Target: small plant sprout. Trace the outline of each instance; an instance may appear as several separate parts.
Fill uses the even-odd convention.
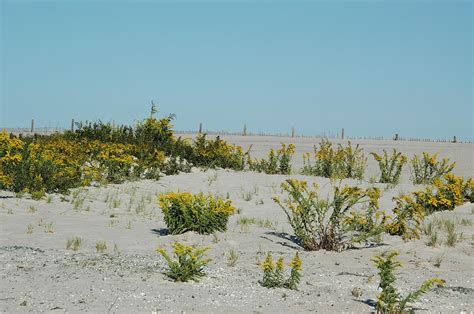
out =
[[[54,233],[55,231],[55,226],[54,222],[52,222],[44,224],[44,232],[47,233]]]
[[[182,282],[186,282],[190,280],[198,281],[200,277],[205,275],[203,267],[209,263],[210,259],[205,259],[206,251],[210,248],[206,247],[202,248],[197,248],[194,246],[187,246],[177,242],[172,245],[173,249],[173,255],[177,258],[173,260],[163,248],[158,248],[156,251],[162,255],[168,266],[168,271],[164,273],[175,281]]]
[[[127,224],[126,228],[130,230],[131,228],[132,230],[132,222],[129,220],[127,223]]]
[[[9,208],[7,211],[7,214],[12,215],[13,215],[13,209]]]
[[[29,206],[27,210],[28,215],[29,214],[33,214],[37,211],[36,207],[32,206]]]
[[[227,255],[227,266],[232,267],[234,267],[235,266],[237,261],[239,257],[238,253],[235,250],[231,249],[229,251]]]
[[[439,255],[435,257],[434,256],[433,262],[433,266],[437,267],[435,268],[440,268],[441,265],[444,258],[444,255]]]
[[[213,243],[217,243],[219,242],[219,238],[217,234],[215,233],[213,233],[212,236],[212,241]]]
[[[450,247],[454,247],[458,241],[459,239],[459,235],[456,231],[456,227],[454,222],[449,220],[446,220],[445,222],[445,226],[447,233],[446,241],[446,245]]]
[[[289,289],[296,290],[301,278],[300,272],[302,264],[298,252],[288,265],[291,267],[290,274],[285,280],[284,271],[284,264],[282,256],[279,258],[276,263],[273,260],[271,252],[268,252],[265,260],[261,266],[264,272],[262,281],[261,282],[262,286],[269,288],[285,288]]]
[[[77,251],[79,250],[82,243],[82,239],[80,237],[76,236],[75,237],[68,239],[66,246],[66,250],[70,250]]]
[[[115,242],[113,250],[115,254],[120,254],[120,251],[118,246]]]
[[[107,250],[107,246],[105,241],[98,241],[96,244],[96,249],[97,253],[103,253]]]
[[[425,281],[416,291],[410,292],[407,296],[403,297],[397,291],[394,285],[396,278],[394,273],[397,268],[402,266],[402,264],[394,258],[398,256],[398,252],[391,251],[393,252],[386,252],[379,256],[375,256],[372,260],[375,264],[379,272],[380,281],[379,286],[381,290],[380,294],[377,297],[377,302],[376,307],[377,313],[406,313],[410,303],[414,302],[422,295],[429,291],[434,286],[442,286],[445,284],[444,280],[437,278],[433,278]]]
[[[34,225],[30,224],[27,226],[27,234],[32,234],[33,232],[33,226]]]
[[[46,200],[46,204],[47,202],[48,204],[52,203],[53,199],[54,198],[50,195],[49,195]]]

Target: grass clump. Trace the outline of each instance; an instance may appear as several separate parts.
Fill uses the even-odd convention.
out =
[[[103,253],[107,250],[107,246],[105,241],[100,241],[96,242],[96,252],[99,253]]]
[[[337,149],[333,149],[333,144],[325,138],[320,144],[319,150],[314,146],[314,154],[315,160],[314,165],[310,159],[311,155],[308,153],[303,156],[304,167],[303,165],[302,173],[308,175],[320,176],[330,178],[353,178],[362,179],[365,171],[367,160],[358,144],[353,148],[350,141],[346,147],[340,144],[338,145]]]
[[[355,243],[361,242],[385,231],[386,215],[379,210],[378,200],[380,196],[379,190],[375,188],[364,190],[358,187],[334,187],[332,198],[322,199],[317,192],[318,187],[314,184],[314,190],[308,189],[307,182],[289,179],[282,185],[282,189],[288,193],[288,199],[281,201],[277,196],[272,199],[283,209],[301,246],[306,250],[318,250],[322,249],[334,251],[339,251]],[[353,210],[358,203],[368,205],[358,213]]]
[[[82,243],[82,239],[80,237],[76,236],[67,240],[66,249],[66,250],[70,250],[77,251],[79,250]]]
[[[292,143],[287,146],[285,144],[281,144],[281,148],[276,151],[276,154],[273,148],[268,152],[268,159],[258,159],[252,160],[249,155],[248,159],[248,163],[250,171],[263,172],[269,174],[281,174],[286,175],[291,174],[291,159],[295,152],[295,147]]]
[[[177,242],[172,245],[173,249],[173,254],[176,259],[174,260],[169,256],[165,249],[159,247],[156,251],[162,255],[167,264],[169,269],[165,274],[175,281],[186,282],[190,280],[197,281],[204,275],[203,267],[209,263],[210,259],[205,259],[206,251],[210,248],[197,248],[194,246],[187,246]]]
[[[435,286],[442,286],[445,284],[444,280],[437,278],[428,279],[416,290],[403,297],[400,293],[399,294],[394,286],[396,279],[396,277],[394,273],[397,268],[402,266],[402,264],[394,258],[399,254],[396,252],[385,252],[387,253],[374,257],[372,260],[375,264],[379,272],[380,281],[379,286],[381,290],[380,294],[377,297],[377,302],[376,307],[377,313],[386,313],[395,314],[408,312],[409,304],[415,302],[419,297],[427,292]]]
[[[227,256],[227,266],[232,267],[234,267],[236,264],[239,257],[238,253],[234,250],[231,249],[228,253]]]
[[[158,202],[163,212],[165,222],[171,234],[180,234],[189,231],[194,231],[200,234],[210,234],[216,231],[226,231],[227,227],[227,223],[230,215],[237,211],[231,204],[231,200],[222,199],[211,195],[205,195],[201,193],[195,195],[187,192],[183,193],[172,193],[160,194]]]
[[[380,180],[379,178],[379,183],[386,183],[395,184],[399,182],[400,177],[403,166],[407,163],[407,158],[395,149],[393,151],[390,156],[384,148],[383,153],[383,157],[377,154],[372,152],[371,154],[378,163],[381,173]]]
[[[422,156],[415,155],[410,163],[411,178],[414,184],[431,184],[436,179],[440,179],[446,174],[450,173],[454,168],[456,163],[454,162],[450,164],[449,159],[445,158],[440,161],[436,160],[438,155],[437,153],[432,155],[426,152],[422,152]]]
[[[289,289],[296,290],[301,278],[300,270],[302,269],[302,263],[298,253],[297,252],[295,256],[288,265],[289,265],[291,269],[288,277],[286,279],[284,276],[284,264],[282,256],[279,258],[275,264],[271,252],[268,252],[265,260],[261,266],[263,270],[263,278],[261,282],[262,286],[269,288],[285,288]]]

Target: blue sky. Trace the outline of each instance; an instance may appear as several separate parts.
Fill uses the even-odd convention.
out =
[[[455,135],[464,140],[473,140],[473,4],[468,1],[375,1],[359,2],[275,1],[141,2],[97,1],[4,1],[1,5],[1,98],[0,127],[26,127],[34,117],[38,126],[68,126],[71,119],[113,121],[130,124],[147,116],[151,99],[155,100],[161,114],[176,113],[176,129],[196,129],[200,121],[207,129],[237,131],[246,123],[250,131],[287,132],[294,126],[298,132],[308,134],[337,133],[343,126],[351,136],[391,136],[395,133],[408,137],[450,138]]]

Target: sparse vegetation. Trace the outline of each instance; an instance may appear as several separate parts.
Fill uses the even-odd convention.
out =
[[[227,265],[227,266],[232,267],[234,267],[236,264],[239,257],[238,253],[234,250],[231,249],[227,254],[227,259],[226,257]]]

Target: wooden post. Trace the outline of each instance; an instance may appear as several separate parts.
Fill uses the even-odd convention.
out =
[[[246,136],[247,134],[247,127],[245,123],[244,125],[243,132],[243,136]]]
[[[71,132],[74,132],[74,129],[75,121],[76,120],[72,119],[71,124]]]
[[[199,124],[199,129],[198,133],[201,134],[202,132],[202,123]]]
[[[296,128],[292,127],[292,133],[291,137],[295,137],[295,129]]]
[[[453,143],[457,143],[457,139],[455,135],[453,138]]]
[[[34,131],[34,119],[32,119],[31,122],[31,133],[35,132]]]
[[[344,128],[342,128],[341,133],[341,139],[344,140]]]
[[[398,133],[396,133],[394,139],[396,141],[400,140],[399,139],[399,137]]]

